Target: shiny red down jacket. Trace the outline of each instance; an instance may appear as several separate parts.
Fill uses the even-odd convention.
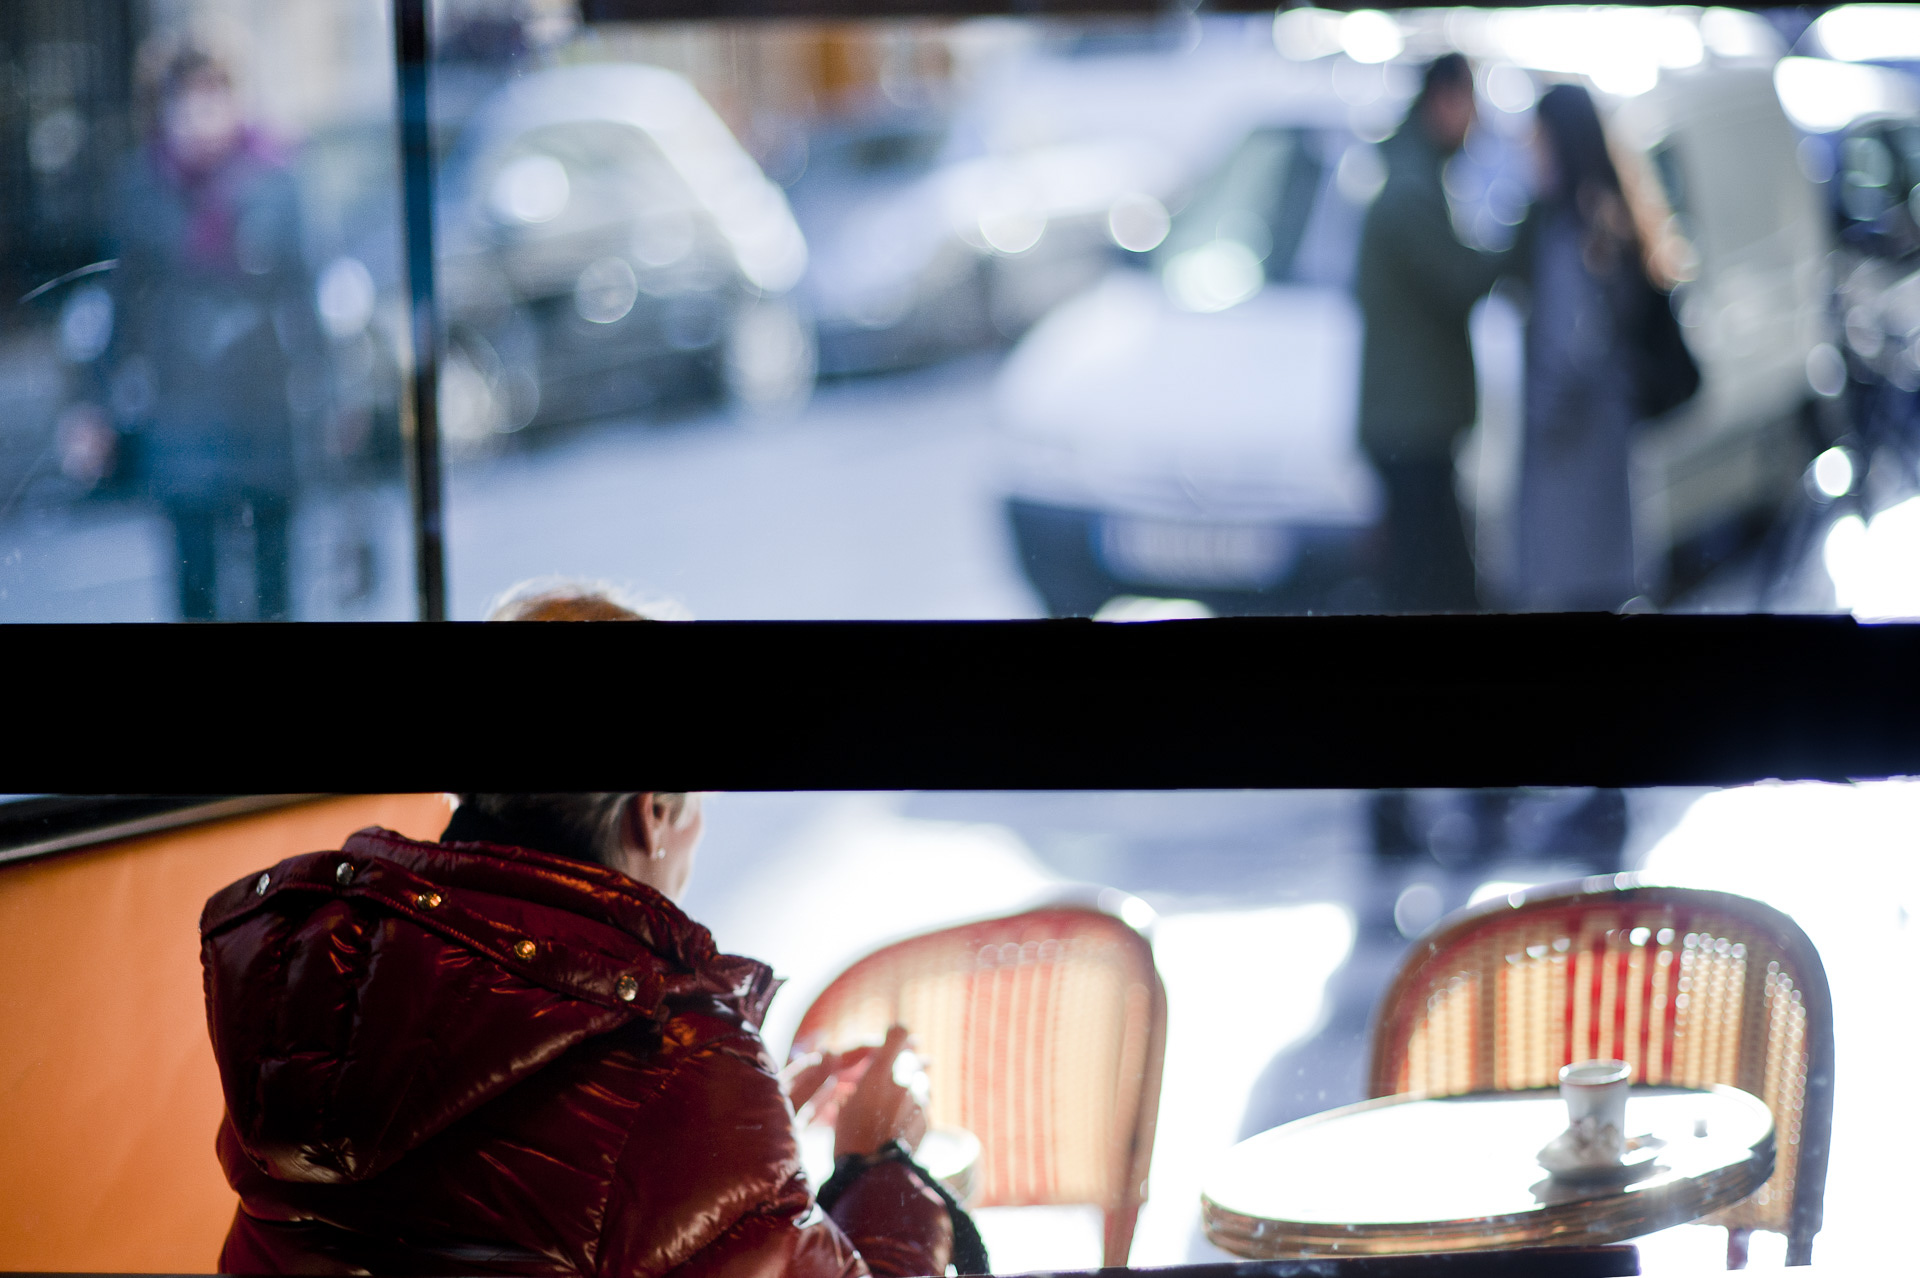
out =
[[[763,964],[717,953],[710,935],[657,892],[613,871],[516,847],[416,842],[373,828],[350,837],[342,850],[294,857],[215,894],[200,921],[209,1024],[228,1109],[217,1138],[218,1155],[241,1204],[219,1261],[223,1273],[773,1276],[943,1274],[951,1248],[951,1225],[939,1200],[896,1164],[882,1164],[856,1181],[829,1218],[815,1207],[801,1172],[790,1107],[756,1029],[775,985]]]

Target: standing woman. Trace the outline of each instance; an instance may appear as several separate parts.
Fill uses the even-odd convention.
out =
[[[229,65],[204,48],[158,43],[143,52],[141,86],[151,120],[147,142],[129,158],[116,194],[117,318],[108,364],[109,400],[121,427],[138,438],[146,486],[173,524],[180,617],[185,620],[285,620],[289,615],[289,523],[295,487],[295,429],[312,421],[325,387],[324,347],[304,253],[298,189],[284,154],[247,121]],[[250,560],[251,582],[235,591],[221,580],[233,568],[244,582]]]
[[[1517,604],[1541,610],[1614,610],[1637,594],[1629,483],[1629,449],[1637,423],[1674,407],[1697,387],[1698,375],[1680,342],[1667,298],[1649,278],[1631,211],[1590,94],[1576,85],[1556,85],[1540,98],[1536,111],[1535,147],[1540,189],[1523,238],[1520,269],[1530,276],[1532,297],[1525,339],[1525,418],[1518,514]]]

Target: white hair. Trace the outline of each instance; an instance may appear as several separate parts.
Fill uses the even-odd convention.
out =
[[[523,621],[545,608],[564,603],[603,604],[633,614],[634,619],[660,621],[692,621],[692,614],[682,603],[670,598],[641,596],[629,588],[607,581],[555,576],[527,579],[510,587],[492,601],[485,617],[487,621]]]

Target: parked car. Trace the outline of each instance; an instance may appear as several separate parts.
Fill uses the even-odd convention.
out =
[[[1380,498],[1356,441],[1359,322],[1349,291],[1361,212],[1377,182],[1378,157],[1350,130],[1284,123],[1251,132],[1143,269],[1119,269],[1045,318],[1014,351],[1000,376],[998,410],[1008,441],[1008,511],[1022,566],[1052,613],[1087,614],[1118,595],[1193,598],[1218,611],[1358,610],[1374,606],[1365,557]],[[1695,399],[1644,432],[1632,456],[1637,546],[1652,580],[1699,539],[1770,512],[1795,489],[1811,455],[1809,362],[1825,339],[1824,273],[1828,239],[1816,191],[1795,160],[1798,136],[1783,114],[1766,67],[1705,62],[1622,101],[1612,114],[1620,138],[1660,180],[1692,248],[1694,275],[1676,301],[1706,384]],[[1464,456],[1459,484],[1475,510],[1484,593],[1500,598],[1518,466],[1519,318],[1496,299],[1475,320],[1483,417]]]
[[[813,380],[812,336],[786,297],[806,269],[806,245],[785,199],[692,86],[676,73],[644,64],[558,66],[514,80],[474,114],[442,175],[440,281],[450,347],[442,374],[444,430],[455,444],[528,426],[726,398],[764,408],[803,399]]]
[[[936,170],[949,133],[945,113],[879,107],[821,125],[806,138],[803,172],[789,185],[788,196],[809,246],[809,270],[797,293],[815,327],[821,375],[868,373],[923,364],[993,341],[981,256],[951,234],[940,209],[929,198],[928,176]]]
[[[805,293],[819,335],[822,372],[873,372],[919,365],[1016,338],[1057,303],[1079,292],[1105,272],[1114,246],[1108,222],[1117,201],[1166,195],[1171,167],[1151,145],[1115,139],[1054,144],[948,161],[913,173],[904,160],[890,173],[840,174],[857,198],[802,203],[815,260]],[[851,146],[828,151],[827,160],[870,152],[899,135],[877,129]],[[829,184],[829,173],[811,174],[805,183]]]
[[[858,373],[913,366],[1016,339],[1043,315],[1099,280],[1134,236],[1126,229],[1129,217],[1165,218],[1256,122],[1273,110],[1306,104],[1331,119],[1378,114],[1340,102],[1327,87],[1325,72],[1290,68],[1248,20],[1233,16],[1190,23],[1183,19],[1127,31],[1124,38],[1047,41],[1009,52],[965,77],[958,101],[939,116],[888,109],[826,127],[816,136],[808,169],[791,192],[813,254],[804,293],[818,328],[823,372]]]
[[[1089,614],[1116,595],[1180,595],[1222,611],[1283,611],[1365,605],[1363,546],[1380,510],[1377,484],[1354,439],[1360,324],[1348,287],[1362,207],[1335,176],[1355,139],[1339,130],[1281,126],[1254,130],[1176,219],[1164,244],[1137,265],[1122,267],[1045,318],[1011,355],[997,384],[998,407],[1009,436],[1009,516],[1026,573],[1053,614]]]

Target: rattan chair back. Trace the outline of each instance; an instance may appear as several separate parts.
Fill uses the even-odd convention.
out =
[[[1805,933],[1785,914],[1753,900],[1719,892],[1642,885],[1624,873],[1528,890],[1457,912],[1416,942],[1376,1012],[1369,1072],[1369,1095],[1413,1094],[1435,1096],[1556,1086],[1559,1067],[1579,1059],[1621,1059],[1632,1065],[1635,1084],[1690,1086],[1732,1084],[1764,1100],[1774,1115],[1778,1155],[1775,1173],[1756,1194],[1710,1219],[1735,1231],[1731,1255],[1744,1255],[1744,1230],[1763,1228],[1788,1235],[1788,1263],[1806,1264],[1820,1225],[1831,1119],[1833,1054],[1831,1003],[1823,965]]]
[[[916,1035],[933,1083],[931,1122],[973,1131],[983,1146],[973,1206],[1093,1204],[1105,1213],[1104,1264],[1125,1265],[1146,1185],[1157,1112],[1165,1042],[1166,998],[1147,940],[1128,924],[1102,911],[1075,906],[1050,908],[959,926],[896,943],[860,960],[832,982],[807,1011],[795,1035],[794,1051],[839,1050],[880,1040],[891,1023],[906,1024]]]

